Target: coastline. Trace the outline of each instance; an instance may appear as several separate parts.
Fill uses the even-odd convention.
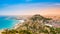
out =
[[[14,29],[18,28],[20,24],[24,22],[24,20],[18,20],[17,24],[16,22],[13,28]]]

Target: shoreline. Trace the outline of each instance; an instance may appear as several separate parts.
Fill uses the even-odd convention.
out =
[[[16,29],[18,27],[20,26],[18,25],[24,22],[24,20],[18,20],[18,21],[13,28],[14,29]]]

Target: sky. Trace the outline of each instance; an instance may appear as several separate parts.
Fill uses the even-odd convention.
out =
[[[47,15],[60,15],[60,0],[0,0],[0,15],[32,15],[36,14]]]

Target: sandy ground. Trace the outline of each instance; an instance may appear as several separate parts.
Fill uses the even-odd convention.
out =
[[[0,33],[1,34],[1,30]]]
[[[0,30],[0,34],[1,34],[2,30]]]

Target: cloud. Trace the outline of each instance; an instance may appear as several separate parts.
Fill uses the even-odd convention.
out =
[[[24,0],[27,2],[33,1],[31,0]]]
[[[59,7],[60,9],[60,3],[52,3],[54,4],[50,4],[49,7],[54,7],[58,8]]]
[[[6,7],[0,11],[0,15],[28,15],[29,14],[30,15],[31,14],[41,13],[42,11],[44,12],[43,9],[46,9],[46,8],[51,8],[51,9],[53,8],[53,9],[57,7],[58,8],[60,7],[60,3],[53,3],[52,5],[51,3],[49,4],[49,3],[32,3],[32,4],[17,4],[17,5],[10,5]],[[30,0],[28,0],[29,2]],[[53,7],[51,8],[51,7]],[[37,12],[37,11],[39,11]],[[45,12],[46,12],[46,11]]]
[[[55,5],[60,5],[60,3],[55,3]]]

